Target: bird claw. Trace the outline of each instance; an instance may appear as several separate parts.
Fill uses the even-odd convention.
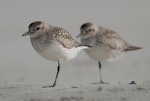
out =
[[[94,84],[108,84],[106,85],[110,84],[108,82],[100,81],[101,82],[91,83]]]
[[[47,86],[42,86],[42,88],[50,88],[55,87],[55,84]]]

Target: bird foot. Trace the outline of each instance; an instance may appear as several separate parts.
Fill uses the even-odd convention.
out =
[[[108,84],[106,85],[110,84],[108,82],[100,81],[101,82],[91,83],[94,84]]]
[[[42,86],[42,88],[51,88],[55,87],[55,84],[47,86]]]

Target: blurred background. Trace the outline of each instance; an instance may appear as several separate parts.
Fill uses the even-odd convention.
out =
[[[31,22],[39,20],[43,21],[49,24],[62,27],[71,33],[75,40],[81,41],[75,37],[79,32],[80,25],[86,22],[92,22],[98,25],[112,29],[119,33],[123,38],[133,45],[140,46],[144,48],[138,51],[130,52],[117,60],[113,62],[106,63],[102,63],[103,66],[102,73],[104,81],[111,83],[120,81],[123,82],[134,80],[141,81],[150,80],[150,53],[149,55],[150,49],[150,12],[149,14],[150,6],[150,0],[114,0],[110,1],[106,0],[73,0],[75,1],[67,0],[46,0],[42,1],[32,0],[1,0],[0,3],[0,83],[7,83],[9,84],[14,83],[18,84],[21,83],[34,84],[49,83],[53,83],[55,76],[57,68],[57,62],[48,61],[39,56],[34,50],[31,45],[29,37],[22,37],[21,35],[28,30],[28,26]],[[83,84],[95,82],[99,82],[99,73],[98,66],[97,62],[90,59],[83,51],[76,58],[68,62],[61,62],[61,71],[58,80],[58,84],[75,84],[73,83]]]

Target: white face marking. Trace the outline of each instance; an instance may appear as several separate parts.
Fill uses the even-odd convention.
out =
[[[35,26],[31,27],[33,26],[29,27],[29,32],[30,34],[31,32],[30,37],[33,38],[37,37],[43,33],[44,33],[44,25],[42,24]]]
[[[82,25],[83,27],[81,27],[80,36],[82,39],[86,39],[95,36],[98,31],[98,29],[97,26],[94,25],[94,24],[91,23],[90,24],[88,23],[87,25],[86,24]],[[88,24],[89,24],[89,25]]]

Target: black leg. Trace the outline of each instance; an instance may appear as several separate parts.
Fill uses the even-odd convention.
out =
[[[48,86],[43,86],[43,88],[51,87],[55,87],[59,73],[60,69],[60,62],[58,61],[57,73],[56,74],[55,80],[53,84],[54,85]]]
[[[52,86],[53,88],[56,84],[59,73],[60,69],[60,62],[58,61],[57,73],[56,74],[55,80]]]
[[[101,61],[98,62],[100,74],[100,83],[104,84],[103,79],[102,81],[102,77],[101,70],[102,66],[100,62]]]

